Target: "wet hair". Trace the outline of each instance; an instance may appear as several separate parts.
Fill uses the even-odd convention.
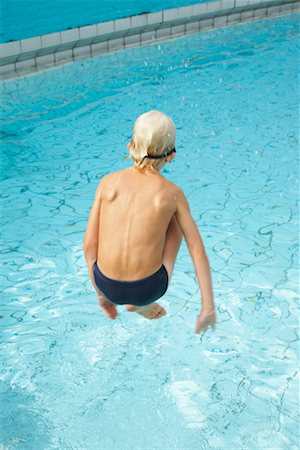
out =
[[[175,147],[176,133],[176,128],[171,118],[162,112],[155,110],[151,110],[140,115],[135,122],[131,141],[128,145],[129,154],[126,158],[133,158],[135,168],[142,169],[146,167],[153,170],[160,164],[163,158],[155,159],[148,158],[145,156],[158,155],[163,155],[167,152],[169,152]]]

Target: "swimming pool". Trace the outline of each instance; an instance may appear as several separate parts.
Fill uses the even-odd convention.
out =
[[[0,443],[7,449],[103,449],[107,450],[210,449],[297,449],[297,307],[298,155],[297,105],[299,101],[296,57],[299,14],[249,23],[127,50],[65,65],[30,77],[7,81],[1,85],[1,96],[5,106],[3,131],[2,178],[2,236],[5,244],[2,249],[2,352],[1,367],[3,422]],[[194,327],[200,303],[197,281],[185,242],[181,247],[169,290],[161,302],[169,313],[162,319],[150,322],[119,307],[119,319],[111,321],[98,309],[96,297],[89,281],[82,250],[83,234],[97,184],[104,174],[128,166],[130,161],[122,159],[137,115],[152,108],[161,110],[172,117],[177,127],[176,159],[163,172],[166,177],[180,186],[187,195],[211,264],[218,318],[217,331],[195,336]]]

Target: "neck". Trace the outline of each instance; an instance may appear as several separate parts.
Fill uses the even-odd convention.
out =
[[[130,168],[132,172],[139,173],[149,175],[153,174],[154,175],[160,175],[160,171],[156,169],[154,169],[152,170],[146,167],[142,168],[143,169],[138,169],[133,166]]]

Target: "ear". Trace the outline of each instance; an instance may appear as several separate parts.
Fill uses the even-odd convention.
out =
[[[167,162],[171,162],[175,157],[175,153],[170,154],[172,155],[168,155],[168,157],[166,159]]]

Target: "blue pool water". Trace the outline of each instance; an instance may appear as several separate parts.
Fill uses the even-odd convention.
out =
[[[6,449],[146,450],[237,449],[297,449],[298,417],[297,322],[298,282],[298,126],[297,121],[299,98],[296,51],[299,41],[299,14],[248,23],[71,63],[27,78],[7,81],[1,85],[2,111],[2,219],[1,324],[1,446]],[[161,303],[167,310],[167,316],[152,322],[120,308],[117,320],[112,322],[98,308],[96,296],[89,280],[82,250],[83,235],[97,185],[104,174],[129,166],[130,162],[124,159],[135,119],[143,112],[153,108],[161,110],[172,117],[177,127],[176,159],[163,170],[163,175],[180,186],[188,198],[211,264],[218,320],[215,332],[209,330],[203,335],[194,334],[195,320],[200,308],[199,287],[186,244],[182,244],[169,289]]]
[[[214,1],[215,0],[100,0],[5,0],[1,0],[0,5],[0,43],[16,40],[29,38],[38,35],[60,31],[80,26],[84,26],[139,14],[146,12],[153,12],[161,10],[180,7],[198,3]]]

